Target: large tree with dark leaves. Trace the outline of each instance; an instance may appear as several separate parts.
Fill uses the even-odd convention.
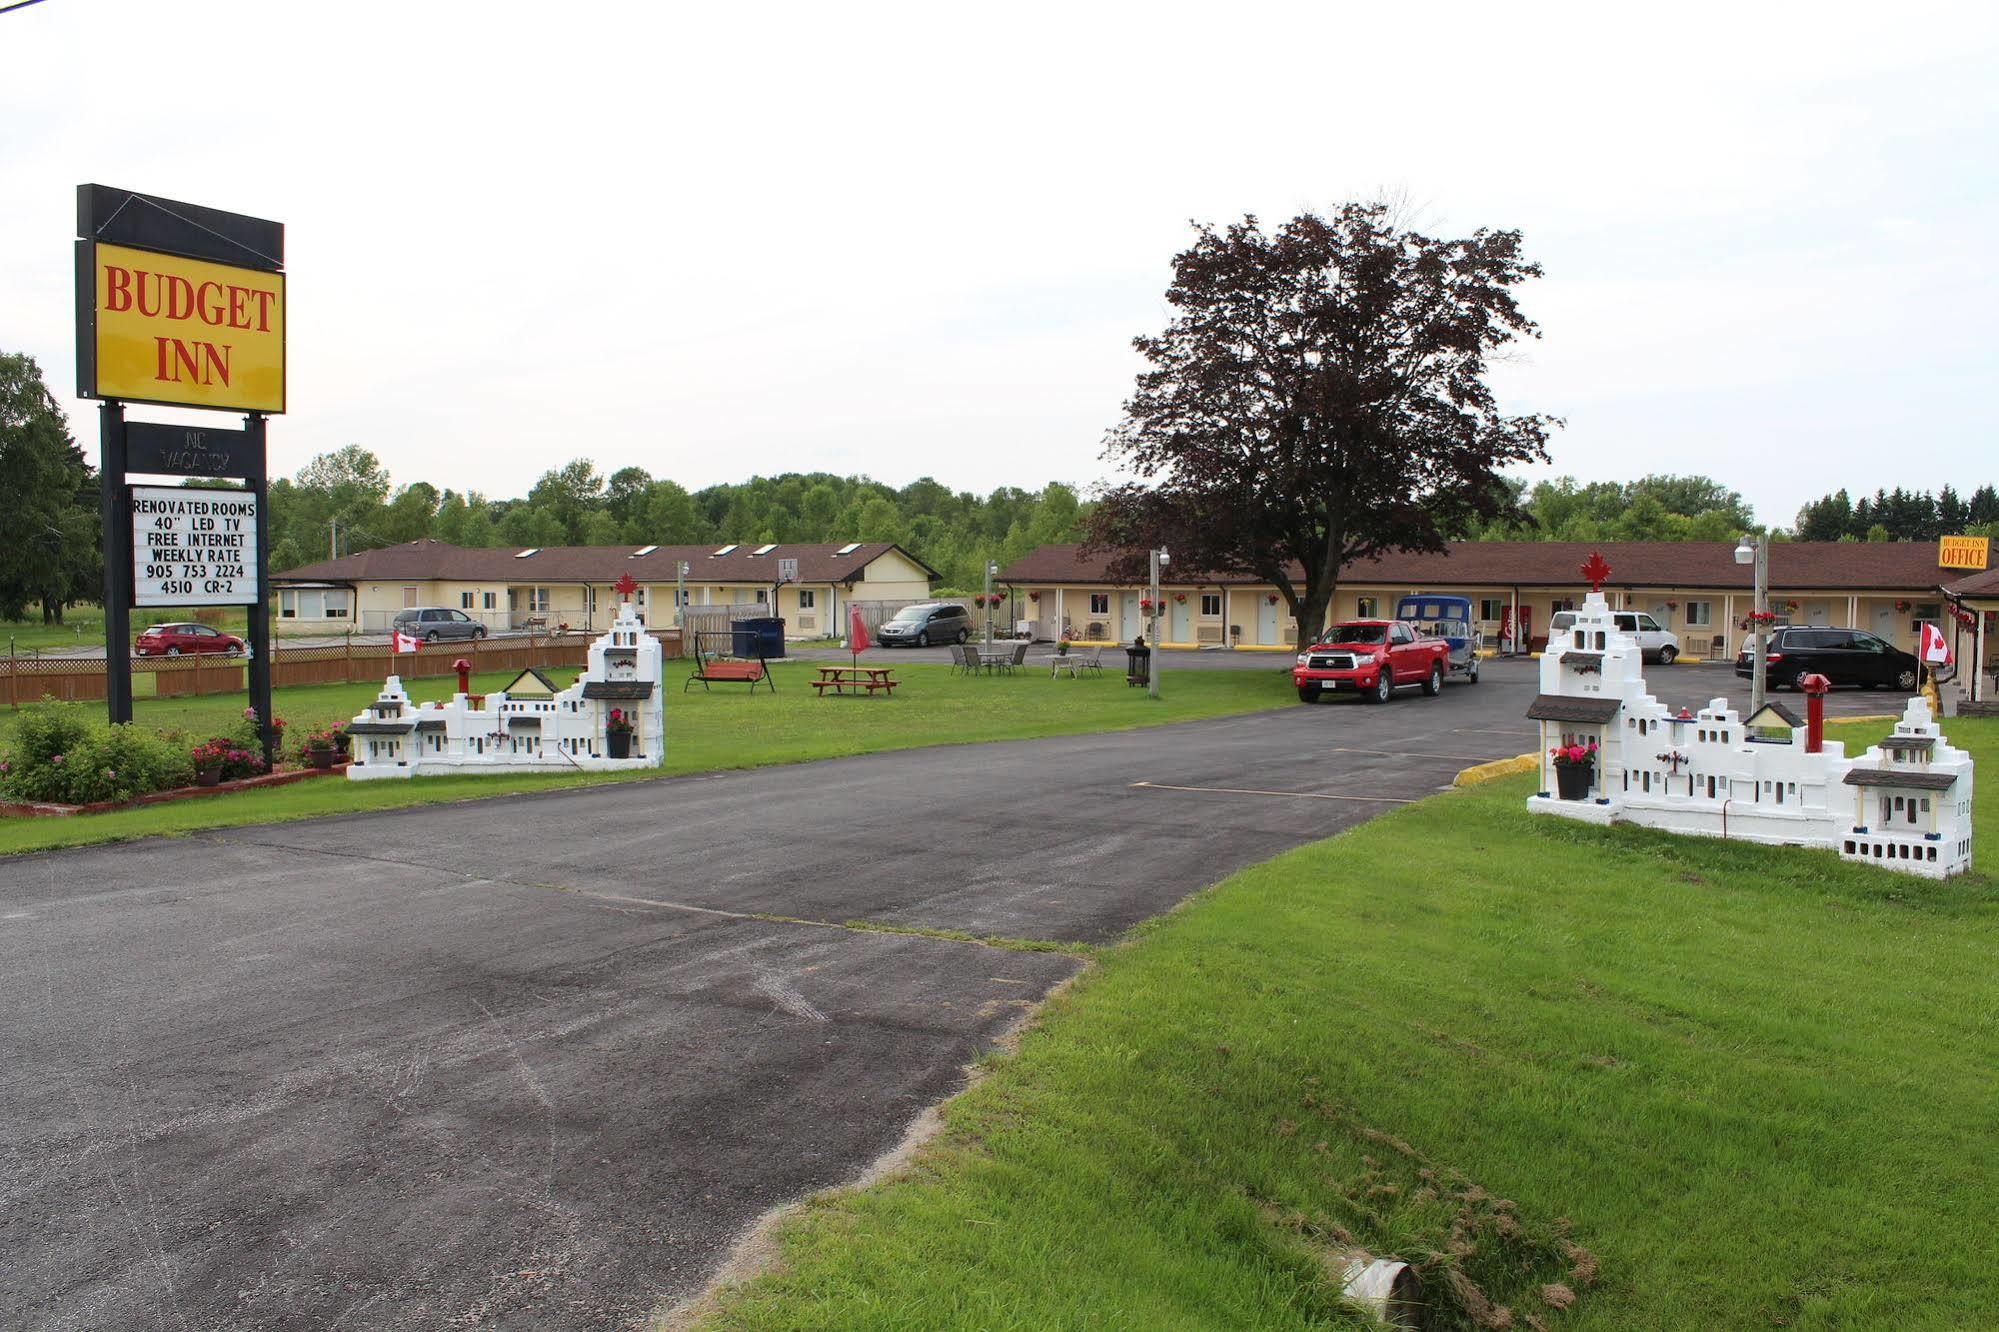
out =
[[[0,533],[0,619],[20,619],[28,607],[39,603],[45,622],[60,622],[65,607],[101,594],[102,570],[96,474],[69,433],[63,415],[32,357],[0,353]]]
[[[1177,256],[1167,299],[1176,312],[1163,334],[1134,340],[1147,362],[1106,453],[1139,479],[1108,490],[1088,524],[1087,545],[1118,552],[1118,574],[1136,576],[1149,546],[1168,545],[1177,570],[1253,575],[1278,587],[1307,643],[1322,627],[1344,564],[1393,550],[1439,550],[1474,523],[1504,516],[1516,503],[1498,468],[1543,458],[1552,417],[1502,415],[1487,380],[1489,360],[1511,342],[1539,334],[1517,305],[1513,290],[1542,271],[1523,257],[1519,232],[1479,230],[1465,239],[1437,239],[1403,228],[1385,205],[1355,203],[1327,217],[1303,214],[1269,234],[1251,217],[1222,231],[1203,225],[1193,246]]]

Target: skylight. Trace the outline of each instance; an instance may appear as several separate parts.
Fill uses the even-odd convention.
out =
[[[856,542],[847,544],[836,551],[836,555],[842,556],[850,554],[857,550],[861,543]]]
[[[715,551],[711,552],[711,557],[715,557],[726,556],[737,549],[739,543],[731,543]]]
[[[770,543],[762,546],[752,552],[752,556],[763,556],[768,554],[777,548],[777,543]]]
[[[540,548],[528,548],[517,552],[515,558],[525,558],[537,554]]]
[[[633,552],[628,558],[637,558],[645,556],[657,550],[658,546],[654,544],[644,546]]]

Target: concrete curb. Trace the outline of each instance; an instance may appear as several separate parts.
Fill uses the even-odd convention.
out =
[[[1459,771],[1454,778],[1453,786],[1462,788],[1503,777],[1534,770],[1538,766],[1540,759],[1538,752],[1531,752],[1510,758],[1475,765]]]

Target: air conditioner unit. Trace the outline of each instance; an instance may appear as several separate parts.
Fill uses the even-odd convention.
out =
[[[1212,643],[1217,644],[1223,642],[1223,634],[1222,625],[1217,624],[1199,624],[1196,628],[1196,642],[1204,644]]]

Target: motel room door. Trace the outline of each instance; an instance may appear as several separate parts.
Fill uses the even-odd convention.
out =
[[[1281,604],[1273,604],[1267,594],[1259,598],[1257,605],[1257,624],[1256,643],[1266,645],[1274,645],[1280,643],[1279,616]]]
[[[1179,643],[1193,642],[1193,635],[1190,623],[1190,602],[1176,599],[1169,593],[1167,597],[1168,616],[1164,636],[1167,641]]]

